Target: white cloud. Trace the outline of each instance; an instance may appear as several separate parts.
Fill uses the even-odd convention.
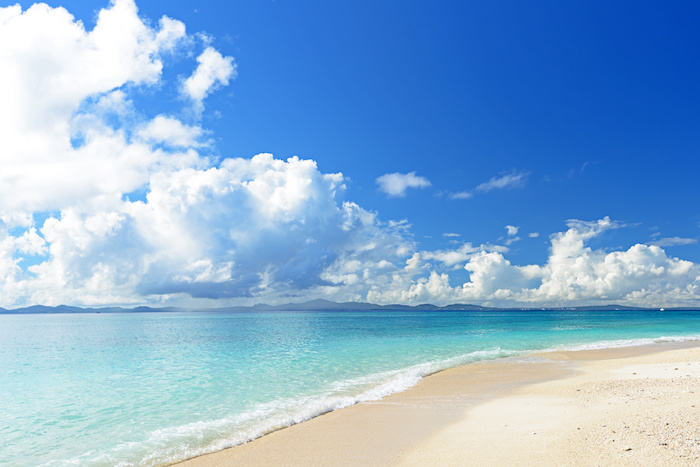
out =
[[[539,237],[539,233],[537,232],[532,232],[528,234],[528,237],[531,238],[535,238]]]
[[[468,191],[453,192],[448,194],[448,200],[454,200],[469,199],[474,196],[474,192],[483,193],[498,189],[513,188],[523,187],[530,172],[524,171],[519,172],[513,171],[510,173],[496,177],[491,178],[488,182],[485,182],[477,186],[472,192]]]
[[[466,243],[457,249],[451,250],[423,251],[421,257],[426,261],[433,260],[443,264],[442,265],[449,268],[460,267],[475,253],[480,251],[479,247],[475,247],[470,243]]]
[[[146,142],[153,144],[164,144],[171,147],[180,147],[184,148],[193,147],[199,147],[205,145],[200,141],[205,131],[199,126],[191,126],[183,124],[180,120],[162,115],[158,115],[138,131],[137,135]]]
[[[282,161],[262,153],[250,159],[225,159],[219,167],[160,172],[152,175],[146,200],[140,201],[120,201],[112,210],[95,212],[68,208],[61,211],[60,217],[49,217],[39,230],[28,229],[24,235],[16,237],[6,231],[0,257],[2,306],[15,306],[36,303],[53,305],[67,303],[87,305],[157,303],[224,299],[266,301],[287,301],[296,294],[312,291],[318,295],[348,299],[374,288],[383,288],[387,275],[400,274],[409,275],[414,246],[409,237],[406,222],[382,223],[375,215],[350,202],[340,203],[336,197],[344,188],[342,175],[319,173],[314,161],[292,158]],[[15,259],[21,251],[45,256],[42,261],[24,271],[16,265]]]
[[[467,199],[472,198],[473,194],[469,192],[465,191],[451,193],[448,195],[448,199],[452,200]]]
[[[616,303],[640,306],[695,305],[700,299],[700,265],[668,256],[660,247],[638,244],[622,251],[594,250],[584,244],[608,229],[621,228],[621,224],[606,218],[594,222],[568,221],[568,230],[551,236],[551,250],[547,263],[521,266],[511,264],[501,252],[487,251],[472,254],[470,249],[463,252],[462,259],[469,257],[464,267],[470,274],[470,279],[461,286],[450,287],[447,274],[437,274],[411,281],[396,281],[381,293],[374,293],[374,299],[392,301],[413,301],[418,297],[423,301],[446,303],[466,301],[496,305],[565,306]],[[421,258],[426,260],[431,257],[422,252]],[[434,259],[440,259],[441,255],[434,255]]]
[[[541,269],[543,281],[541,286],[524,294],[531,300],[542,300],[579,303],[585,301],[620,301],[652,306],[666,301],[697,300],[700,271],[697,266],[691,262],[669,257],[660,247],[637,244],[625,251],[607,252],[586,247],[585,242],[609,228],[620,226],[606,218],[595,223],[569,222],[569,231],[552,236],[552,251],[548,263]]]
[[[33,227],[23,233],[20,237],[16,237],[15,244],[16,250],[20,253],[31,255],[43,255],[47,253],[46,242],[42,237],[38,235],[36,229]]]
[[[406,261],[406,265],[405,269],[408,270],[415,270],[421,267],[421,262],[420,253],[416,252],[417,253],[414,253],[412,257],[407,260]]]
[[[513,266],[501,253],[493,252],[483,252],[473,257],[463,268],[470,272],[470,281],[463,284],[461,292],[464,296],[469,298],[486,297],[491,300],[498,299],[510,299],[518,291],[535,285],[538,278],[538,268]]]
[[[520,240],[520,238],[517,234],[519,230],[519,227],[510,225],[506,225],[505,227],[507,231],[508,238],[506,240],[506,245],[510,245]]]
[[[367,300],[381,303],[466,302],[500,305],[570,305],[613,302],[652,306],[694,302],[699,299],[700,271],[698,265],[667,256],[659,246],[636,245],[625,251],[592,250],[585,242],[620,224],[606,218],[594,222],[568,221],[568,230],[551,236],[551,253],[545,265],[514,265],[504,256],[509,250],[504,246],[463,244],[455,250],[417,251],[406,222],[381,223],[377,215],[349,202],[338,202],[338,193],[343,190],[342,174],[321,174],[313,161],[292,158],[282,162],[265,153],[251,159],[225,159],[220,166],[204,170],[191,168],[154,174],[145,201],[124,201],[112,211],[90,212],[64,208],[60,217],[50,217],[39,229],[27,228],[22,235],[10,235],[6,229],[0,247],[0,295],[5,306],[35,303],[119,304],[164,303],[226,303],[285,302],[300,297],[322,297],[338,300]],[[16,262],[19,254],[44,256],[42,261],[24,271]],[[452,286],[453,275],[462,267],[469,275],[469,281]]]
[[[481,192],[487,192],[498,189],[523,187],[529,173],[524,171],[518,172],[514,171],[512,172],[498,177],[494,177],[487,182],[481,184],[476,187],[474,191]]]
[[[674,246],[695,244],[698,240],[694,238],[669,237],[668,237],[666,238],[662,238],[651,243],[651,245],[662,247]]]
[[[233,61],[233,57],[225,57],[219,52],[211,47],[207,47],[201,55],[197,58],[198,66],[194,73],[183,82],[182,92],[187,96],[195,101],[197,108],[201,108],[202,102],[211,92],[219,86],[229,84],[229,80],[236,77],[236,65]]]
[[[293,158],[286,161],[275,160],[271,155],[263,154],[250,159],[227,159],[217,168],[206,170],[187,170],[155,177],[145,203],[135,203],[129,206],[137,230],[153,252],[146,267],[149,272],[141,283],[143,293],[164,294],[183,291],[193,296],[211,298],[249,296],[265,288],[271,293],[277,288],[303,289],[322,283],[319,274],[336,259],[337,252],[329,247],[326,235],[338,240],[348,235],[343,229],[345,223],[344,212],[335,202],[334,197],[342,182],[341,176],[319,174],[314,162]],[[188,272],[189,264],[202,264],[206,273],[197,268]],[[209,271],[216,271],[217,281],[201,280],[211,275]]]
[[[468,242],[456,249],[449,250],[421,251],[421,257],[425,260],[434,260],[438,262],[443,266],[452,269],[461,267],[467,261],[476,254],[482,252],[496,252],[505,253],[509,251],[508,247],[495,245],[486,244],[475,246]]]
[[[435,296],[442,296],[450,294],[451,290],[449,283],[449,276],[446,274],[439,274],[432,270],[428,278],[421,278],[409,287],[407,291],[400,295],[402,300],[412,303],[427,303],[434,299]]]
[[[398,173],[392,173],[383,175],[377,178],[375,182],[379,185],[379,189],[391,197],[404,197],[408,188],[425,188],[431,186],[431,184],[425,177],[417,176],[415,172],[411,172],[406,174]]]
[[[280,161],[269,154],[214,162],[198,152],[210,144],[200,122],[177,119],[178,112],[147,116],[135,100],[144,87],[171,97],[174,85],[201,109],[203,98],[235,77],[234,61],[206,45],[195,71],[184,81],[169,84],[161,76],[169,56],[189,53],[202,35],[186,36],[184,23],[163,17],[155,28],[140,18],[133,0],[117,0],[99,12],[94,30],[88,31],[64,9],[38,4],[23,12],[19,5],[0,9],[0,307],[39,304],[111,305],[164,304],[222,305],[227,303],[286,302],[315,297],[388,303],[452,302],[550,304],[621,303],[658,305],[694,303],[700,298],[698,265],[668,256],[659,245],[636,245],[624,251],[593,250],[585,243],[608,229],[624,227],[606,218],[595,222],[568,221],[568,230],[551,236],[551,251],[546,263],[520,266],[509,262],[507,245],[461,243],[456,249],[419,250],[407,221],[382,221],[378,214],[343,199],[344,175],[320,173],[315,161],[295,158]],[[428,188],[431,182],[413,172],[388,174],[377,179],[380,190],[391,196],[404,196],[409,188]],[[523,185],[528,173],[515,172],[492,179],[473,190],[480,192]],[[507,242],[517,239],[518,227],[507,226]],[[692,239],[666,238],[664,245],[686,244]]]
[[[189,148],[182,151],[163,152],[131,137],[140,130],[153,133],[153,122],[136,114],[127,93],[139,86],[151,86],[160,83],[164,56],[172,54],[181,42],[186,42],[185,25],[164,16],[155,29],[142,22],[133,0],[116,0],[108,7],[100,11],[93,29],[88,31],[64,9],[37,4],[24,11],[18,6],[1,8],[0,21],[0,120],[1,161],[3,169],[0,173],[0,212],[50,211],[72,205],[119,199],[124,193],[143,188],[148,182],[151,173],[162,170],[177,170],[185,167],[206,165],[207,161]],[[182,129],[189,130],[192,138],[197,127],[182,124]]]

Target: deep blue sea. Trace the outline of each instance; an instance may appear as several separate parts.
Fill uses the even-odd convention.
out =
[[[0,315],[0,466],[100,466],[157,465],[240,444],[271,431],[361,401],[373,400],[411,387],[425,375],[449,367],[547,349],[576,349],[633,346],[656,342],[700,339],[700,313],[687,311],[588,311],[398,312],[242,313],[190,312]]]

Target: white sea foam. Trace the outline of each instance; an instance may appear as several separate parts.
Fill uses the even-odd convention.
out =
[[[595,350],[616,348],[635,347],[664,343],[677,342],[687,342],[700,340],[700,334],[688,336],[665,336],[654,338],[621,339],[615,340],[600,341],[582,344],[550,348],[542,351],[572,351]]]
[[[322,414],[347,407],[358,403],[378,400],[392,394],[406,390],[414,386],[425,376],[448,368],[474,362],[516,355],[520,352],[497,348],[473,352],[443,360],[432,361],[397,370],[378,373],[334,383],[327,393],[295,399],[282,399],[259,405],[255,409],[236,416],[207,421],[200,421],[183,425],[154,430],[145,441],[123,443],[106,452],[99,453],[92,451],[71,459],[44,465],[113,465],[124,467],[135,465],[153,466],[214,452],[245,443],[269,433],[313,418]],[[139,459],[134,461],[124,461],[124,459]]]
[[[534,352],[567,350],[571,351],[642,346],[656,343],[700,340],[700,335],[680,337],[672,336],[653,338],[627,339],[603,341],[544,349],[518,350],[508,350],[500,347],[472,352],[447,359],[431,361],[396,370],[377,373],[332,383],[326,393],[291,399],[280,399],[258,405],[255,409],[234,416],[154,430],[145,441],[123,443],[106,452],[91,451],[71,459],[43,464],[48,466],[69,465],[113,465],[124,467],[135,465],[154,466],[218,451],[248,442],[271,432],[308,420],[325,413],[351,406],[358,403],[378,400],[392,394],[406,390],[414,386],[425,376],[445,369],[475,362],[510,357],[523,358],[529,362],[528,354]],[[132,462],[123,459],[137,459]]]
[[[389,395],[406,390],[414,386],[425,376],[448,368],[481,361],[512,357],[524,358],[527,362],[535,360],[526,356],[532,352],[563,350],[584,350],[641,346],[664,342],[678,342],[700,340],[700,335],[683,337],[667,336],[657,338],[625,339],[605,341],[546,349],[517,350],[507,350],[499,348],[477,351],[443,360],[427,362],[399,370],[380,373],[334,383],[331,391],[317,398],[305,398],[297,400],[279,401],[273,404],[268,404],[246,415],[249,421],[257,421],[245,429],[239,429],[231,435],[213,442],[206,448],[187,452],[186,456],[194,456],[209,452],[217,451],[253,440],[270,432],[308,420],[322,414],[347,407],[358,403],[379,400]],[[343,393],[368,385],[372,386],[356,395]]]

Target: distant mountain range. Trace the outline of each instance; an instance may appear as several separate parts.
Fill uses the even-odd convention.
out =
[[[54,307],[39,305],[9,310],[0,307],[0,314],[45,314],[68,313],[116,313],[184,311],[197,312],[207,311],[228,312],[254,312],[267,311],[271,312],[300,311],[310,311],[314,312],[327,311],[341,312],[346,311],[511,311],[515,310],[540,311],[544,310],[555,311],[592,311],[649,310],[659,310],[659,308],[645,308],[616,305],[569,307],[559,307],[505,308],[485,307],[469,304],[454,304],[443,306],[424,304],[413,306],[396,304],[388,305],[381,305],[359,302],[348,302],[340,303],[319,299],[300,303],[277,305],[258,304],[253,306],[245,306],[214,308],[189,308],[167,307],[158,308],[143,306],[132,308],[115,307],[93,308],[85,308],[62,305]],[[700,308],[673,307],[668,309],[700,311]]]

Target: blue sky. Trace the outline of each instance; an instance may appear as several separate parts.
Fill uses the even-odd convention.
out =
[[[168,2],[120,0],[114,3],[63,1],[36,8],[26,1],[0,10],[0,74],[4,107],[1,118],[0,203],[0,307],[62,303],[83,305],[144,304],[219,305],[298,301],[314,298],[411,303],[473,303],[510,306],[620,303],[650,306],[697,305],[700,294],[700,215],[696,208],[700,118],[698,6],[691,2],[380,2],[263,1],[249,2]]]

